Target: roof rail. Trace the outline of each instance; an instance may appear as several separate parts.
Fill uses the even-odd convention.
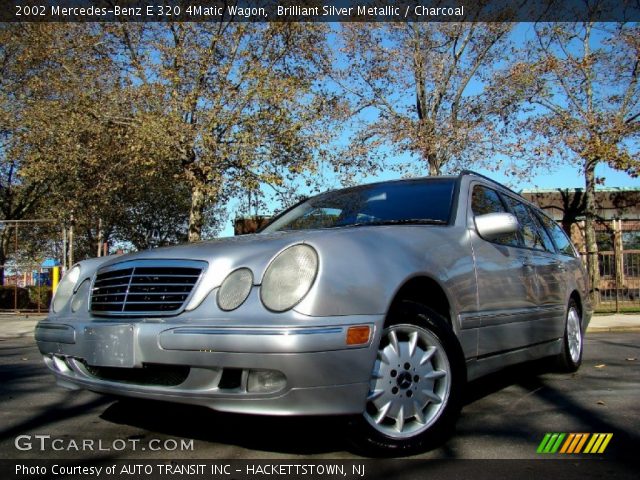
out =
[[[464,175],[473,175],[482,178],[495,184],[511,192],[512,193],[521,197],[521,195],[510,188],[484,175],[468,169],[465,169],[460,172],[459,176],[461,177]]]

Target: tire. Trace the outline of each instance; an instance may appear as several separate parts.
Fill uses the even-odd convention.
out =
[[[391,315],[382,333],[376,361],[373,367],[365,412],[360,416],[352,418],[349,425],[350,440],[359,453],[372,456],[404,456],[431,449],[443,443],[451,434],[461,408],[464,386],[466,382],[466,369],[463,353],[457,338],[445,319],[433,311],[417,303],[403,302]]]
[[[575,300],[570,299],[565,317],[565,326],[561,352],[556,358],[556,364],[559,370],[566,372],[574,372],[578,370],[582,362],[584,335],[582,329],[582,319],[580,311]]]

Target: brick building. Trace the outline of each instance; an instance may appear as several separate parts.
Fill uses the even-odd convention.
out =
[[[598,288],[602,302],[637,302],[640,306],[640,188],[601,188],[596,191],[597,218],[596,229],[601,280]],[[522,191],[521,195],[541,207],[570,233],[572,240],[582,254],[585,254],[584,227],[584,216],[585,198],[583,189],[536,189]]]

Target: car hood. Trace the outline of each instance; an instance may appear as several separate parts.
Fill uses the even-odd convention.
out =
[[[410,246],[407,236],[414,229],[410,226],[401,227],[395,226],[375,226],[370,227],[352,227],[316,230],[287,231],[264,234],[254,234],[223,238],[154,249],[123,255],[111,257],[99,266],[104,267],[128,261],[149,260],[196,260],[208,262],[207,285],[218,286],[231,271],[241,267],[248,267],[253,271],[255,284],[259,284],[266,268],[270,262],[279,252],[292,245],[299,243],[306,243],[314,247],[322,257],[329,253],[333,256],[342,249],[352,250],[357,244],[356,251],[359,247],[402,243],[398,247],[405,249]],[[435,232],[444,227],[426,227]],[[406,235],[397,235],[400,228],[406,231]],[[425,226],[420,226],[420,231],[424,232]]]
[[[376,314],[386,311],[390,295],[409,278],[420,274],[446,280],[464,270],[463,266],[473,261],[465,248],[452,249],[450,245],[459,243],[466,233],[463,228],[448,226],[403,225],[399,226],[365,226],[256,234],[198,242],[81,262],[82,275],[89,277],[101,268],[123,263],[151,260],[186,260],[207,262],[206,270],[198,285],[195,296],[207,295],[222,284],[223,280],[234,270],[245,266],[253,272],[254,285],[260,285],[269,264],[281,251],[295,244],[305,243],[313,247],[319,255],[319,273],[310,291],[295,310],[305,315],[320,316],[358,314]]]
[[[262,260],[267,261],[280,251],[290,245],[305,242],[310,236],[312,232],[308,231],[297,231],[295,232],[278,232],[270,234],[254,234],[209,240],[167,247],[162,247],[114,257],[100,266],[107,266],[127,261],[140,260],[197,260],[212,263],[225,259],[232,269],[236,263],[240,262],[245,266],[250,262]]]

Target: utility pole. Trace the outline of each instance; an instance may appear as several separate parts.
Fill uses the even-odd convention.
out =
[[[97,257],[102,257],[103,243],[102,219],[100,217],[98,220],[97,245]]]
[[[63,266],[63,272],[67,272],[67,229],[66,224],[63,224],[63,232],[62,230],[63,238],[63,248],[62,252]]]
[[[72,214],[70,218],[69,235],[69,267],[71,267],[74,263],[74,248],[73,244],[74,228],[74,218]]]
[[[18,296],[17,292],[18,284],[18,262],[19,258],[18,253],[18,222],[15,222],[15,246],[14,244],[15,252],[15,264],[14,275],[15,279],[14,290],[14,310],[18,310]]]

